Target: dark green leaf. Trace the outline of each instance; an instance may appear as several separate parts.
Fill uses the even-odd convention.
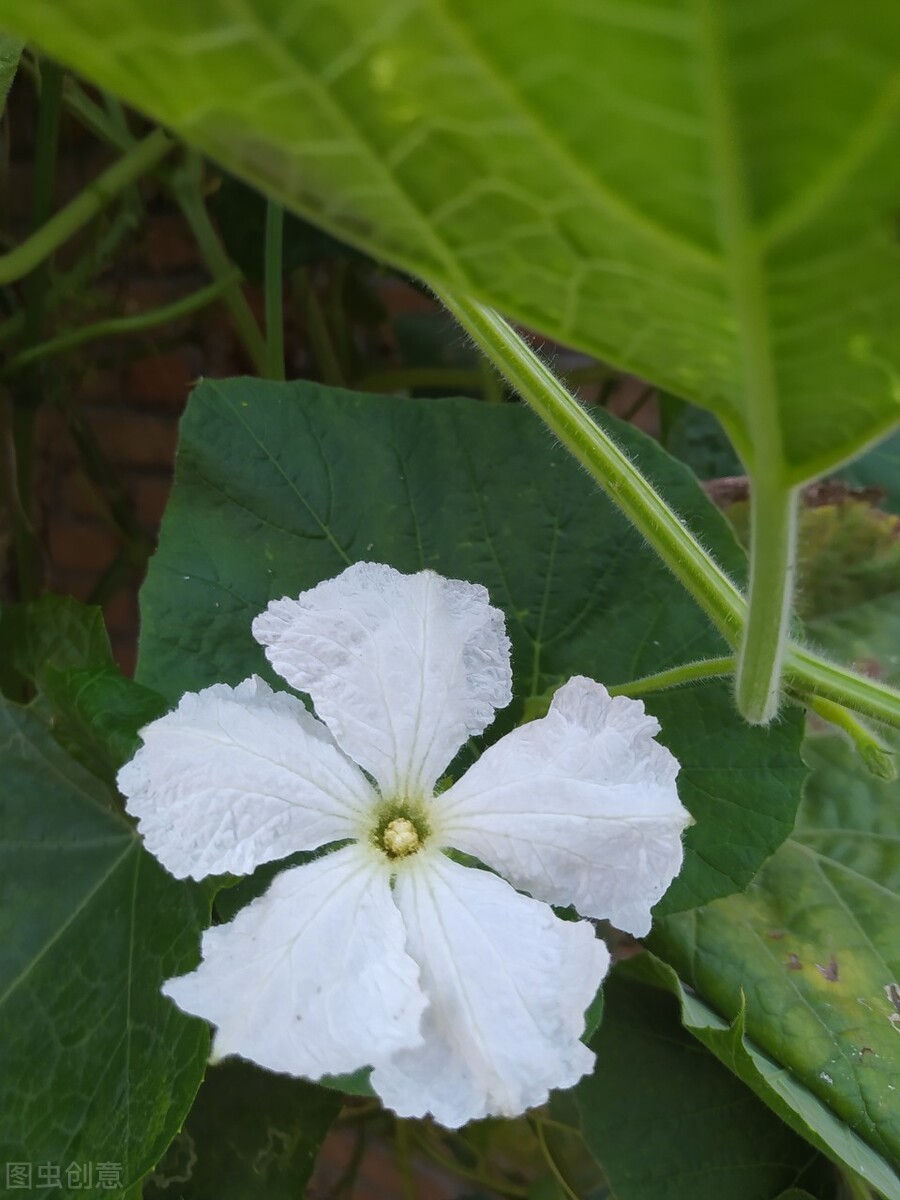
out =
[[[5,607],[0,620],[0,658],[22,678],[39,686],[44,672],[48,669],[63,670],[73,668],[113,666],[113,660],[108,638],[100,609],[84,606],[70,596],[47,594],[36,601]]]
[[[22,40],[0,35],[0,115],[2,115],[6,100],[7,94],[15,76],[23,46]]]
[[[818,735],[808,738],[805,751],[812,768],[794,835],[764,867],[745,894],[722,900],[686,917],[671,917],[658,924],[652,945],[699,994],[732,1020],[746,1004],[746,1028],[755,1043],[848,1126],[883,1162],[900,1162],[900,1014],[893,1002],[891,989],[900,979],[900,832],[897,820],[897,784],[872,777],[843,737]],[[897,635],[900,625],[900,597],[894,595],[867,602],[816,625],[819,637],[847,655],[866,659],[890,680],[900,668]],[[871,1171],[855,1168],[874,1183]],[[891,1196],[900,1196],[897,1177]],[[876,1185],[888,1195],[883,1180]]]
[[[452,576],[482,581],[509,617],[517,700],[489,732],[498,737],[522,714],[526,700],[577,672],[616,684],[725,650],[704,617],[614,508],[565,454],[551,445],[538,421],[524,408],[457,400],[423,402],[355,395],[306,384],[281,385],[237,380],[202,384],[195,392],[183,423],[176,482],[142,598],[140,678],[175,702],[182,693],[222,680],[233,684],[255,671],[275,680],[250,632],[251,621],[273,597],[297,593],[360,559],[383,561],[409,572],[427,566]],[[666,742],[682,763],[681,794],[698,820],[687,836],[687,867],[664,903],[669,912],[743,886],[791,829],[803,769],[798,753],[800,722],[795,714],[767,730],[749,728],[735,715],[725,687],[716,683],[651,697]],[[739,577],[744,565],[728,528],[688,471],[635,430],[615,423],[616,434],[719,559]]]
[[[854,487],[876,487],[884,490],[886,496],[883,507],[889,511],[900,514],[900,430],[878,444],[862,456],[842,469],[840,473],[841,477]]]
[[[335,1093],[300,1080],[268,1072],[241,1060],[232,1060],[210,1068],[183,1130],[144,1186],[143,1200],[148,1200],[252,1200],[298,1200],[303,1196],[322,1142],[342,1103]]]
[[[583,1136],[606,1174],[618,1200],[770,1200],[798,1182],[815,1188],[820,1200],[835,1194],[830,1165],[811,1153],[808,1144],[789,1129],[761,1101],[681,1027],[676,1001],[664,991],[635,979],[628,971],[616,970],[605,985],[606,1007],[604,1022],[591,1044],[597,1055],[596,1069],[573,1089]]]
[[[80,762],[94,772],[112,780],[119,767],[134,754],[140,743],[138,730],[167,711],[168,705],[156,693],[126,677],[115,667],[77,668],[60,671],[51,668],[44,672],[41,693],[52,713],[54,735]]]
[[[37,691],[31,708],[44,719],[58,742],[84,767],[114,785],[117,769],[133,754],[139,744],[138,729],[165,712],[167,705],[157,694],[124,676],[114,663],[100,609],[82,605],[68,596],[46,595],[36,601],[7,608],[0,619],[0,657],[12,669],[10,690],[20,693],[25,682],[29,694]]]
[[[264,256],[266,213],[266,198],[255,189],[227,174],[211,198],[211,207],[228,253],[251,282],[262,283],[264,276]],[[330,258],[343,257],[365,260],[359,252],[326,233],[320,228],[288,213],[284,221],[282,266],[286,275],[301,266],[315,264]]]
[[[111,1163],[120,1167],[122,1189],[130,1187],[155,1163],[180,1126],[201,1080],[208,1047],[207,1027],[182,1015],[159,991],[162,981],[190,969],[196,963],[199,934],[209,912],[197,888],[173,881],[143,849],[130,823],[120,815],[108,789],[65,754],[34,714],[3,701],[0,712],[0,1162]],[[36,1188],[34,1194],[53,1198],[58,1188]]]
[[[900,1184],[891,1164],[873,1150],[852,1127],[844,1122],[794,1075],[745,1037],[746,1010],[742,1007],[730,1024],[690,989],[683,985],[672,968],[645,953],[629,963],[628,972],[636,978],[671,991],[679,1001],[683,1025],[791,1127],[825,1155],[872,1184],[889,1200],[899,1200]]]
[[[683,404],[673,417],[664,442],[669,452],[689,466],[699,478],[704,480],[745,474],[744,469],[720,423],[714,415],[708,411],[689,404]]]

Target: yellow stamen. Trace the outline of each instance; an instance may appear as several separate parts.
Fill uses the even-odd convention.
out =
[[[406,818],[401,817],[391,821],[384,830],[382,840],[385,851],[393,857],[404,857],[415,852],[419,849],[420,843],[418,832],[412,822]]]

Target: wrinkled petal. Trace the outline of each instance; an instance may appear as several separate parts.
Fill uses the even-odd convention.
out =
[[[680,869],[682,857],[681,833],[691,818],[679,801],[675,781],[679,766],[669,751],[653,740],[660,727],[639,702],[622,697],[613,699],[599,683],[576,676],[556,692],[547,716],[516,729],[489,748],[467,773],[439,798],[441,834],[446,844],[472,854],[504,875],[516,887],[552,904],[573,905],[584,916],[603,918],[639,937],[647,933],[651,923],[650,911]]]
[[[482,732],[493,718],[495,710],[511,701],[510,651],[502,613],[491,606],[483,586],[444,578],[428,570],[408,576],[382,564],[360,563],[294,599],[275,600],[253,623],[253,635],[264,645],[271,665],[294,687],[310,694],[317,712],[344,751],[376,779],[386,795],[426,795],[468,737]]]
[[[487,872],[458,865],[442,855],[432,852],[398,873],[393,895],[407,925],[407,949],[420,965],[422,987],[429,1001],[422,1023],[424,1042],[419,1048],[402,1051],[375,1067],[371,1083],[386,1104],[402,1116],[432,1116],[450,1129],[491,1114],[512,1116],[545,1101],[551,1088],[568,1088],[592,1068],[594,1056],[579,1039],[584,1030],[584,1014],[609,966],[609,953],[587,922],[562,922],[546,905],[518,894],[506,882]]]
[[[117,776],[129,812],[136,817],[148,848],[176,878],[249,873],[262,863],[356,835],[377,799],[365,776],[339,750],[322,724],[309,714],[297,697],[275,692],[257,676],[234,688],[221,684],[184,696],[176,709],[142,729],[143,746]]]
[[[391,897],[389,871],[367,850],[354,844],[277,875],[267,893],[242,910],[229,924],[212,927],[202,938],[203,962],[194,973],[170,981],[162,988],[184,1011],[205,1018],[217,1026],[212,1055],[217,1059],[234,1053],[275,1071],[317,1079],[324,1074],[343,1074],[364,1067],[380,1056],[417,1045],[421,1041],[420,1020],[426,1002],[418,983],[418,968],[404,950],[404,926]]]

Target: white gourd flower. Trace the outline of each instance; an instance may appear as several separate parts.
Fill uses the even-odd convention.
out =
[[[510,646],[502,616],[481,586],[424,571],[408,576],[382,564],[360,563],[293,599],[274,600],[252,626],[274,670],[313,701],[316,717],[296,698],[254,677],[233,688],[221,683],[184,696],[177,708],[142,730],[143,746],[119,774],[119,784],[149,850],[177,878],[250,873],[262,863],[338,844],[304,865],[287,869],[234,919],[203,934],[201,966],[162,989],[185,1011],[215,1024],[214,1057],[237,1054],[275,1071],[316,1079],[372,1066],[371,1084],[384,1103],[401,1116],[425,1116],[454,1128],[478,1117],[518,1114],[591,1071],[594,1055],[582,1042],[584,1014],[608,968],[610,955],[588,921],[563,921],[549,905],[572,905],[583,917],[604,918],[639,937],[650,929],[650,911],[681,867],[681,832],[690,820],[676,793],[677,761],[653,739],[659,727],[638,701],[611,697],[599,683],[576,676],[556,692],[547,716],[515,729],[490,747],[456,783],[436,795],[436,782],[467,739],[481,734],[511,697]],[[473,856],[492,870],[462,865],[444,852],[451,849]]]

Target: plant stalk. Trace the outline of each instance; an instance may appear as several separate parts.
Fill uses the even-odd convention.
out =
[[[234,266],[228,257],[209,216],[202,191],[202,162],[196,154],[189,153],[185,165],[171,176],[171,188],[191,229],[207,268],[214,281],[218,283],[233,275]],[[223,288],[222,300],[228,309],[242,343],[258,374],[265,377],[268,369],[268,355],[266,342],[238,281],[234,280]]]
[[[750,724],[767,724],[777,713],[781,696],[780,683],[788,641],[796,557],[796,529],[799,489],[783,488],[762,475],[753,478],[751,497],[751,525],[749,607],[736,673],[736,697],[738,709]]]
[[[124,317],[105,319],[79,329],[69,331],[49,340],[27,348],[11,359],[2,372],[5,377],[38,360],[67,352],[87,343],[105,338],[135,334],[173,322],[203,308],[218,299],[240,276],[240,270],[234,269],[228,276],[185,297],[146,312]]]
[[[175,144],[163,130],[157,129],[127,152],[115,163],[89,184],[66,206],[39,226],[24,242],[0,258],[0,285],[9,284],[32,272],[49,258],[53,253],[107,206],[115,197],[162,160]]]
[[[264,273],[267,374],[269,378],[281,381],[285,379],[284,324],[283,311],[283,273],[282,264],[284,209],[272,199],[268,199],[266,211]]]
[[[747,607],[743,596],[611,438],[589,418],[575,399],[514,330],[496,312],[468,298],[441,294],[440,298],[511,385],[519,392],[641,533],[734,648],[739,643]],[[790,641],[784,652],[784,678],[808,703],[810,696],[819,696],[900,729],[900,691],[833,663]]]
[[[539,358],[496,312],[472,300],[440,292],[439,296],[501,373],[547,424],[637,528],[683,585],[691,593],[729,643],[735,645],[744,616],[745,605],[739,591],[725,573],[704,551],[688,529],[603,429],[598,426]]]

